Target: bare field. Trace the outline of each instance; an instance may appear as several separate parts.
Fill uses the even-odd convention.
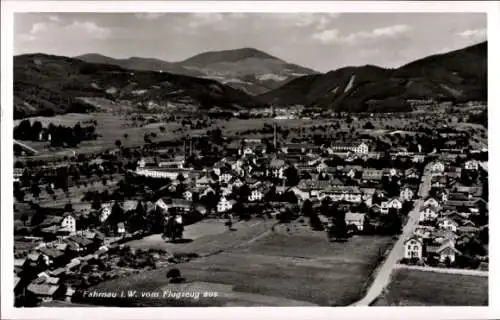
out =
[[[441,273],[403,269],[398,269],[393,273],[391,282],[386,292],[375,302],[374,306],[472,306],[488,306],[488,277]]]

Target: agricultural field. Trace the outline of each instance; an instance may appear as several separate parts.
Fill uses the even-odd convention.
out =
[[[258,234],[255,230],[262,229],[261,225],[233,231],[228,231],[222,234],[203,236],[187,244],[180,244],[179,251],[205,254],[211,250],[219,248],[203,257],[184,263],[175,265],[187,281],[185,285],[190,288],[203,284],[203,291],[219,292],[219,297],[194,301],[187,299],[182,300],[139,298],[134,301],[135,306],[168,306],[178,304],[198,306],[306,306],[310,305],[333,306],[345,306],[361,298],[371,279],[371,274],[380,262],[381,253],[391,246],[393,240],[389,237],[369,237],[355,236],[345,243],[329,242],[325,234],[320,232],[302,232],[299,228],[286,233],[279,229]],[[102,283],[92,289],[99,290],[116,291],[133,289],[139,292],[151,292],[167,290],[175,290],[175,285],[169,283],[165,275],[168,268],[161,268],[152,271],[142,272],[131,276]]]
[[[427,305],[442,306],[488,306],[488,277],[454,274],[439,273],[424,271],[402,269],[398,269],[393,273],[391,282],[386,292],[375,302],[374,306],[423,306]]]

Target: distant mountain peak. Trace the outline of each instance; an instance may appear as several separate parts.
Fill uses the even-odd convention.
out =
[[[209,51],[198,54],[181,62],[184,65],[206,65],[214,63],[223,62],[235,62],[246,59],[251,58],[266,59],[270,59],[282,61],[282,60],[263,51],[254,48],[248,47],[243,48],[215,51]]]

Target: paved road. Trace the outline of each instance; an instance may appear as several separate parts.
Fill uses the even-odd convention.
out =
[[[476,276],[488,277],[489,273],[488,271],[480,270],[459,269],[453,268],[441,268],[425,266],[426,267],[418,266],[406,265],[402,264],[398,264],[394,267],[396,268],[403,269],[409,269],[429,272],[433,272],[453,274],[467,275]]]
[[[369,306],[382,292],[389,283],[391,274],[397,263],[401,258],[404,252],[404,242],[412,233],[419,221],[419,211],[423,204],[425,197],[427,197],[430,189],[430,171],[425,170],[419,190],[419,197],[422,199],[415,200],[413,209],[408,215],[408,219],[398,240],[389,254],[381,266],[377,269],[377,275],[367,292],[364,298],[352,304],[351,306]]]

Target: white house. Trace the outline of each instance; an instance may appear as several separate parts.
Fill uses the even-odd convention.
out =
[[[443,163],[439,161],[435,161],[431,166],[431,176],[440,175],[445,171],[445,167]]]
[[[106,204],[102,206],[102,209],[100,215],[100,219],[101,223],[106,221],[109,216],[111,213],[111,206],[107,204]]]
[[[229,183],[233,177],[234,176],[230,173],[223,173],[219,175],[219,182],[222,183]]]
[[[439,202],[434,198],[431,197],[429,198],[424,202],[424,206],[430,206],[436,208],[436,209],[439,208]]]
[[[233,205],[236,202],[234,201],[230,201],[225,198],[227,197],[221,197],[217,205],[217,211],[221,213],[222,212],[226,212],[232,209]]]
[[[455,247],[452,241],[448,240],[437,246],[428,246],[427,249],[427,253],[431,253],[437,254],[440,262],[445,262],[448,258],[452,264],[455,260],[456,256],[459,252]]]
[[[390,209],[402,210],[402,202],[397,198],[393,198],[386,201],[383,201],[381,204],[381,213],[388,213]]]
[[[427,221],[436,219],[438,216],[437,212],[436,211],[433,207],[427,206],[421,211],[420,210],[419,221]]]
[[[423,249],[423,243],[421,239],[417,237],[413,236],[408,239],[404,242],[404,258],[409,259],[422,259]]]
[[[355,213],[349,212],[345,214],[345,221],[346,225],[354,225],[359,230],[357,231],[362,231],[364,227],[365,215],[364,213]]]
[[[123,236],[125,233],[126,232],[124,223],[122,222],[121,222],[117,224],[117,231],[120,236]]]
[[[438,221],[438,227],[441,229],[448,230],[454,232],[456,232],[459,224],[452,219],[448,218],[443,218]]]
[[[324,162],[320,162],[316,167],[316,168],[319,173],[324,171],[327,167],[328,169],[328,164],[327,166]]]
[[[475,160],[469,160],[465,162],[464,167],[467,170],[478,170],[479,168],[479,162]]]
[[[243,149],[243,154],[244,156],[254,154],[254,152],[251,147],[248,146]]]
[[[263,194],[261,190],[255,189],[256,190],[252,190],[250,196],[249,194],[248,200],[253,202],[254,201],[261,201],[263,198]]]
[[[413,199],[414,195],[414,191],[411,189],[407,187],[404,187],[400,192],[400,198],[404,201],[410,201]]]
[[[76,220],[73,214],[69,213],[66,213],[64,216],[63,220],[61,222],[61,228],[71,233],[72,234],[76,233]]]
[[[367,144],[363,142],[360,143],[360,144],[356,146],[353,150],[355,153],[362,154],[367,154],[369,152],[369,148]]]
[[[193,194],[190,190],[186,190],[183,194],[184,199],[189,200],[187,201],[192,201],[193,195]]]

